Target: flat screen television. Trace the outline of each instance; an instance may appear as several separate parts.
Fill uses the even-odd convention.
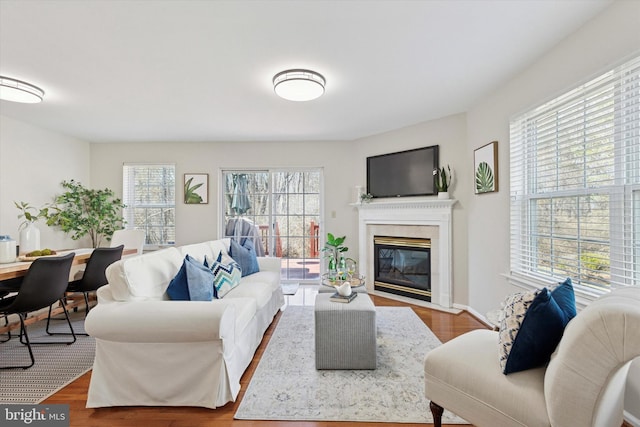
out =
[[[438,145],[380,155],[367,157],[367,192],[375,198],[416,196],[432,195],[436,194],[434,171],[439,167]]]

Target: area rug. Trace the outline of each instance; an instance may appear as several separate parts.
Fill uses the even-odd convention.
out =
[[[92,368],[95,351],[95,341],[92,337],[82,336],[77,336],[77,341],[70,345],[61,344],[47,345],[32,345],[35,359],[35,365],[28,369],[18,369],[0,370],[0,403],[19,404],[38,404]],[[19,343],[16,330],[11,332],[14,337],[8,342],[0,343],[0,366],[29,364],[29,357],[27,347]],[[61,341],[71,338],[70,336],[50,336],[45,333],[46,320],[27,326],[31,341],[48,340]],[[84,312],[72,313],[72,324],[76,332],[84,332]],[[62,320],[54,320],[51,330],[58,332],[69,332],[66,322]],[[0,339],[7,338],[3,334]]]
[[[299,286],[299,283],[283,283],[285,284],[281,284],[283,290],[283,294],[286,295],[295,295],[298,290]]]
[[[245,393],[235,415],[235,419],[256,420],[385,422],[402,423],[433,423],[428,401],[424,395],[424,357],[429,350],[442,344],[410,308],[396,307],[377,307],[377,328],[378,368],[374,370],[315,370],[313,307],[290,306],[284,311]],[[455,424],[467,424],[464,420],[445,411],[442,423]]]

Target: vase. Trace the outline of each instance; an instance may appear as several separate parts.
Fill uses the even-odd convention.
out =
[[[34,251],[40,249],[40,231],[34,223],[30,223],[20,231],[20,238],[19,236],[20,245],[19,249],[22,254]]]
[[[438,199],[442,199],[447,200],[449,199],[449,195],[448,191],[444,191],[446,192],[438,192]]]

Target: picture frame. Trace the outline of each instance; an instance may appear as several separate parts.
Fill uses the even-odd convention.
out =
[[[493,141],[473,151],[474,153],[474,184],[475,194],[481,194],[493,192],[497,192],[499,188],[498,183],[498,141]]]
[[[209,175],[206,173],[184,173],[184,204],[208,204],[208,179]]]

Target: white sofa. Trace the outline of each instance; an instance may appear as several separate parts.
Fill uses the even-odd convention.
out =
[[[242,278],[240,284],[221,299],[210,301],[169,301],[166,292],[169,283],[179,270],[186,253],[202,262],[206,257],[214,261],[220,252],[229,253],[229,238],[162,250],[120,260],[107,268],[108,284],[98,290],[98,305],[90,311],[85,323],[86,331],[96,339],[96,353],[86,407],[127,406],[195,406],[216,408],[236,399],[240,389],[240,378],[248,366],[265,332],[284,302],[280,281],[280,259],[258,257],[260,271]]]

